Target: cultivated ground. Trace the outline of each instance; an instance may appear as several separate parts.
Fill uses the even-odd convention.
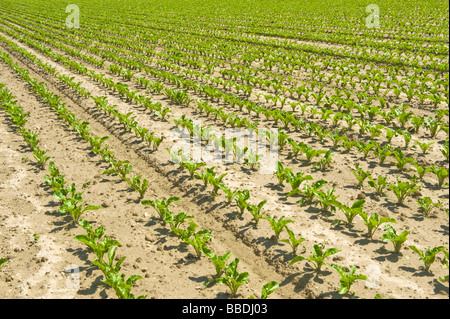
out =
[[[142,174],[151,184],[143,199],[179,197],[180,201],[171,205],[173,211],[192,215],[199,228],[212,230],[213,239],[209,245],[219,256],[231,250],[233,259],[239,258],[239,272],[249,272],[249,281],[239,289],[237,298],[260,297],[262,286],[270,281],[277,281],[280,287],[269,297],[284,299],[327,298],[349,298],[338,293],[340,275],[334,270],[325,266],[319,274],[308,270],[310,263],[303,261],[290,266],[289,262],[297,255],[309,256],[314,243],[342,250],[326,262],[349,267],[356,264],[358,273],[365,274],[370,281],[357,280],[352,287],[356,297],[371,299],[377,294],[384,298],[426,299],[448,299],[448,282],[441,282],[438,278],[448,275],[448,268],[440,262],[444,255],[440,252],[429,273],[424,270],[418,256],[406,246],[415,245],[422,250],[430,246],[449,246],[448,186],[438,188],[435,176],[427,174],[421,184],[421,189],[408,198],[403,205],[398,205],[392,192],[386,197],[376,195],[367,185],[360,190],[352,170],[357,162],[374,176],[386,176],[389,183],[395,184],[397,176],[408,176],[395,169],[393,157],[381,166],[373,155],[365,159],[357,152],[335,151],[330,169],[316,171],[300,156],[297,160],[289,157],[290,147],[280,150],[279,159],[295,172],[304,171],[316,180],[328,180],[327,189],[333,187],[341,202],[350,206],[357,200],[365,199],[364,211],[395,219],[398,224],[392,224],[398,232],[409,231],[408,239],[400,253],[394,253],[392,243],[382,241],[383,226],[369,239],[362,219],[357,215],[352,226],[332,223],[336,219],[345,219],[339,209],[333,214],[321,210],[318,204],[298,206],[301,195],[286,197],[292,188],[287,184],[279,185],[276,175],[258,173],[241,164],[208,163],[208,167],[216,166],[217,174],[228,173],[223,182],[231,189],[249,189],[251,205],[267,200],[264,211],[277,219],[283,216],[294,221],[287,227],[304,240],[294,255],[287,243],[275,241],[269,221],[261,219],[256,227],[247,211],[241,216],[234,201],[229,203],[221,190],[216,198],[211,197],[211,186],[205,187],[201,181],[189,179],[188,172],[172,162],[166,148],[172,148],[176,142],[177,130],[173,120],[185,116],[217,130],[223,129],[223,123],[198,111],[195,106],[185,107],[172,103],[164,94],[151,94],[137,83],[111,73],[107,67],[113,63],[108,60],[102,68],[86,64],[93,72],[106,75],[115,81],[127,84],[130,91],[136,91],[173,110],[164,121],[136,103],[132,103],[88,76],[82,75],[34,47],[8,34],[5,30],[25,30],[25,26],[0,19],[0,36],[26,50],[61,73],[71,77],[94,96],[106,96],[110,105],[117,105],[117,110],[124,114],[132,111],[138,123],[165,138],[157,151],[153,151],[132,133],[124,133],[121,126],[96,107],[93,100],[82,96],[0,39],[0,50],[9,54],[15,63],[58,95],[77,119],[89,122],[93,136],[109,136],[107,143],[117,158],[129,160],[136,174]],[[159,299],[212,298],[229,298],[228,287],[214,282],[215,269],[208,257],[197,258],[191,246],[181,242],[168,226],[161,223],[153,209],[140,203],[139,194],[117,175],[103,175],[109,165],[88,144],[54,112],[8,64],[0,59],[0,80],[29,115],[26,127],[38,132],[40,145],[70,183],[75,183],[83,195],[84,202],[104,207],[100,210],[87,212],[83,217],[96,226],[104,226],[108,235],[122,243],[116,254],[126,257],[121,270],[124,274],[143,276],[132,288],[134,294]],[[2,109],[0,116],[0,258],[7,258],[0,271],[0,298],[115,298],[114,291],[102,282],[103,273],[92,264],[93,252],[73,238],[85,231],[80,227],[74,226],[70,216],[58,212],[59,204],[42,178],[49,173],[38,166],[30,149],[11,123],[8,115]],[[449,167],[440,150],[447,134],[441,130],[434,138],[423,133],[413,133],[411,138],[434,143],[426,155],[418,148],[407,150],[407,154],[425,166],[436,164]],[[326,150],[334,148],[330,140],[321,143],[317,137],[290,129],[286,130],[292,139]],[[430,217],[424,217],[416,201],[427,196],[444,205],[435,209]],[[435,114],[432,105],[424,106],[415,98],[409,105],[415,115],[427,117]],[[273,120],[240,111],[241,116],[252,121],[260,120],[260,126],[273,127]],[[55,52],[80,63],[85,62],[59,48],[41,42]],[[240,112],[225,103],[213,101],[215,107],[224,107],[226,112]],[[256,94],[265,90],[257,87],[249,99],[264,104]],[[403,137],[397,136],[392,141],[393,147],[403,147]],[[397,99],[392,97],[392,104],[407,103],[406,96],[402,95]],[[331,129],[332,125],[313,116],[309,119]],[[160,79],[141,71],[135,77],[143,76],[155,82]],[[296,79],[308,80],[308,71],[299,71]],[[364,138],[356,130],[348,135],[356,141]],[[192,89],[187,91],[195,99],[205,99]],[[331,94],[333,87],[332,83],[326,87],[327,94]],[[177,85],[164,83],[166,87],[176,89]],[[280,239],[288,239],[287,233],[283,232]],[[384,123],[380,117],[373,124]]]

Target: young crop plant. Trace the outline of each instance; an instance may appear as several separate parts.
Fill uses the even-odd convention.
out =
[[[230,290],[230,297],[233,298],[236,294],[240,286],[244,285],[249,279],[249,275],[248,272],[239,273],[237,270],[239,259],[235,258],[225,269],[224,276],[216,279],[218,283],[227,285]]]
[[[431,213],[431,212],[435,207],[439,207],[443,206],[442,203],[436,202],[435,204],[430,197],[425,197],[422,199],[417,200],[417,202],[422,209],[423,213],[425,217],[429,217]]]
[[[367,144],[362,141],[360,143],[359,141],[356,145],[357,148],[360,153],[363,153],[363,158],[366,159],[371,151],[378,145],[375,141],[371,141],[367,143]]]
[[[169,210],[169,205],[174,202],[176,202],[180,200],[180,198],[176,197],[170,197],[167,201],[163,199],[149,200],[145,200],[141,201],[142,206],[143,205],[148,205],[154,208],[158,215],[161,220],[164,220],[166,215]]]
[[[166,211],[164,219],[164,222],[168,224],[172,230],[178,228],[179,228],[179,226],[187,221],[187,219],[193,219],[193,216],[185,214],[184,212],[179,213],[175,215],[174,213],[170,211]]]
[[[132,189],[139,192],[140,196],[139,199],[141,199],[145,196],[144,195],[148,188],[149,184],[148,180],[146,179],[141,180],[142,176],[143,175],[133,175],[132,179],[128,179],[128,181]]]
[[[43,179],[44,179],[45,183],[51,187],[52,187],[53,191],[57,191],[64,187],[65,183],[67,182],[63,179],[65,175],[61,175],[59,169],[55,166],[54,162],[49,162],[48,169],[50,173],[50,175],[44,175]]]
[[[248,147],[246,147],[242,149],[237,145],[234,145],[234,154],[236,158],[236,163],[242,163],[243,158],[246,153],[248,149]]]
[[[445,251],[446,248],[443,246],[434,247],[434,248],[429,247],[424,251],[419,250],[416,246],[412,245],[408,247],[420,256],[419,260],[423,262],[424,263],[424,267],[426,272],[429,272],[431,266],[434,262],[437,254],[442,251]]]
[[[310,254],[308,258],[302,256],[298,256],[294,258],[293,259],[289,264],[290,265],[303,260],[308,261],[314,266],[312,269],[319,273],[324,265],[330,266],[329,264],[325,264],[325,259],[330,256],[338,253],[342,251],[336,248],[329,248],[324,251],[322,250],[325,248],[320,246],[322,245],[314,244],[312,250],[312,254],[311,256]]]
[[[430,167],[423,167],[416,161],[413,162],[414,168],[413,168],[418,174],[419,179],[423,179],[425,174],[432,171],[432,168]]]
[[[260,163],[259,162],[261,158],[262,160],[263,155],[259,155],[256,153],[254,153],[253,149],[249,149],[248,153],[248,157],[244,159],[244,165],[249,165],[251,170],[255,170],[257,168],[255,167],[260,167]]]
[[[231,252],[230,251],[221,256],[219,256],[214,253],[210,250],[209,249],[205,249],[204,251],[206,255],[212,262],[215,268],[216,272],[216,277],[219,278],[222,274],[226,267],[226,261],[230,258],[231,254]]]
[[[338,272],[341,276],[340,281],[339,294],[345,294],[350,291],[350,289],[353,284],[356,280],[368,280],[366,276],[361,274],[357,275],[355,274],[357,269],[356,266],[351,266],[347,269],[341,266],[337,265],[332,265],[331,268],[332,268]]]
[[[414,140],[414,141],[419,147],[422,151],[423,154],[426,154],[431,146],[432,145],[436,143],[434,142],[421,142],[417,140]]]
[[[392,184],[388,186],[394,193],[396,195],[398,202],[398,204],[403,204],[406,198],[407,197],[418,190],[418,188],[415,188],[416,184],[415,183],[405,182],[401,182],[397,175],[397,185]]]
[[[364,182],[370,175],[371,177],[371,172],[369,171],[364,171],[364,170],[360,168],[359,163],[357,163],[355,167],[355,169],[351,169],[352,174],[357,178],[358,182],[358,186],[361,190],[364,186]]]
[[[437,121],[431,117],[428,117],[427,121],[424,123],[425,127],[429,129],[430,133],[432,138],[435,138],[437,134],[442,123],[439,121]]]
[[[213,172],[205,171],[209,174],[208,178],[208,182],[213,186],[212,195],[212,197],[216,197],[218,194],[219,189],[224,189],[225,187],[225,185],[223,183],[223,178],[229,173],[225,173],[217,177],[215,172]],[[228,194],[227,192],[227,197],[229,200]],[[234,194],[233,197],[234,199]]]
[[[113,166],[113,168],[105,170],[102,174],[107,175],[112,174],[116,174],[120,176],[124,181],[128,181],[127,177],[125,176],[131,171],[133,167],[128,163],[131,163],[127,160],[123,161],[119,161],[119,162],[114,161],[110,162],[111,166]]]
[[[266,284],[262,287],[261,300],[267,299],[269,295],[279,288],[279,284],[275,281],[272,281]],[[254,299],[256,298],[252,295],[248,298],[250,299]]]
[[[397,234],[396,230],[392,226],[388,224],[389,225],[386,225],[384,229],[385,233],[382,237],[382,240],[386,242],[391,241],[394,247],[394,249],[395,253],[399,253],[403,244],[407,239],[407,236],[410,232],[406,230],[401,233],[402,234]]]
[[[343,140],[343,147],[346,153],[347,151],[347,153],[351,152],[352,149],[357,146],[357,142],[355,141],[349,141],[347,138]]]
[[[373,236],[376,231],[382,224],[387,223],[397,223],[395,219],[388,217],[380,217],[377,212],[370,215],[365,212],[361,210],[359,214],[363,220],[364,226],[365,224],[368,230],[368,237],[373,240]]]
[[[78,223],[86,232],[86,234],[79,235],[75,236],[75,240],[79,241],[85,244],[92,249],[96,256],[95,260],[99,262],[103,262],[103,257],[106,252],[108,252],[111,247],[117,246],[121,246],[121,243],[116,240],[111,239],[111,237],[107,236],[103,237],[105,230],[103,226],[100,226],[94,230],[91,224],[87,221],[81,218]]]
[[[336,200],[339,198],[339,195],[334,195],[335,187],[331,187],[333,188],[329,188],[326,192],[320,190],[316,192],[316,197],[321,207],[322,212],[329,212],[333,214],[334,214],[336,210],[337,209],[335,208],[340,206],[340,202]]]
[[[194,249],[198,258],[200,258],[203,252],[204,253],[208,250],[207,243],[213,239],[211,232],[209,229],[204,229],[202,230],[194,233],[189,236],[182,236],[181,239],[184,242],[191,245]]]
[[[299,190],[301,184],[305,181],[313,180],[312,176],[310,175],[305,175],[305,172],[298,172],[295,174],[291,171],[293,170],[289,170],[285,172],[287,176],[286,178],[286,182],[291,185],[292,189],[290,193],[289,194],[295,191]]]
[[[289,197],[295,194],[299,193],[305,196],[303,198],[299,200],[298,205],[300,207],[313,202],[319,191],[322,187],[328,184],[328,182],[324,180],[319,180],[312,183],[314,184],[308,185],[303,185],[303,189],[302,190],[298,189],[296,189],[287,194],[286,196]]]
[[[448,271],[449,267],[449,252],[447,251],[443,251],[444,255],[444,257],[441,261],[442,265],[446,266]],[[444,277],[439,277],[439,281],[444,282],[449,282],[449,275],[445,275]],[[1,259],[0,261],[0,266],[1,264]]]
[[[40,148],[36,147],[32,152],[34,157],[38,163],[41,168],[45,168],[45,165],[50,158],[50,157],[45,155],[47,152],[47,150],[41,150]]]
[[[355,201],[351,207],[348,207],[347,205],[340,203],[338,207],[344,214],[346,218],[346,221],[337,219],[333,221],[333,224],[340,224],[340,222],[344,222],[348,225],[346,226],[351,226],[355,217],[363,212],[363,205],[365,204],[365,200],[362,199],[360,200]]]
[[[6,258],[0,258],[0,271],[4,263],[5,263],[9,260]]]
[[[328,151],[322,150],[318,150],[308,145],[304,144],[302,146],[302,152],[306,158],[308,162],[308,163],[312,163],[313,159],[318,156],[327,152]]]
[[[199,168],[206,166],[206,163],[202,162],[197,162],[191,159],[187,159],[189,160],[183,160],[180,164],[181,167],[186,168],[189,172],[191,180],[192,179],[194,179],[194,175]]]
[[[294,232],[291,230],[286,226],[285,227],[287,232],[289,236],[289,239],[282,239],[279,241],[287,243],[291,246],[293,255],[294,254],[296,254],[299,244],[306,240],[305,238],[296,238]]]
[[[282,231],[286,226],[289,223],[294,223],[294,221],[289,219],[284,219],[284,216],[282,216],[277,220],[270,216],[267,216],[262,219],[265,219],[269,221],[272,229],[275,233],[275,239],[278,243],[280,235]]]
[[[449,174],[449,170],[444,167],[439,167],[434,164],[433,163],[431,167],[430,167],[432,172],[435,174],[438,179],[438,184],[441,188],[443,186],[445,181],[448,178]]]
[[[242,215],[249,204],[248,205],[247,201],[250,197],[250,193],[248,190],[244,190],[242,191],[238,190],[235,195],[234,198],[236,203],[240,210],[240,214]]]
[[[382,148],[380,144],[376,144],[377,148],[373,151],[376,157],[378,158],[380,166],[381,165],[383,165],[388,157],[389,157],[393,154],[392,147],[390,144],[385,144]]]
[[[90,142],[92,149],[93,152],[97,154],[99,154],[100,153],[102,149],[101,147],[106,140],[110,138],[107,136],[105,136],[101,138],[97,136],[89,136],[88,139],[89,143]]]
[[[134,283],[138,280],[143,279],[143,277],[136,275],[132,275],[125,281],[125,274],[119,275],[119,272],[122,264],[126,257],[121,258],[114,264],[115,259],[115,255],[117,247],[109,247],[108,254],[108,262],[104,261],[105,260],[99,261],[92,261],[92,264],[96,265],[100,269],[101,269],[106,279],[100,280],[104,283],[113,288],[117,296],[121,299],[145,299],[147,295],[143,295],[136,297],[132,294],[130,290]]]
[[[389,186],[389,184],[386,177],[381,175],[376,178],[375,180],[372,176],[367,177],[369,178],[368,185],[373,188],[374,188],[377,195],[380,196],[386,196],[387,198],[387,194],[385,191]]]
[[[81,204],[83,200],[82,195],[83,192],[76,192],[75,184],[73,183],[67,188],[61,188],[53,193],[53,197],[62,202],[62,204],[58,210],[62,213],[69,213],[71,216],[75,225],[77,224],[82,214],[88,211],[103,209],[103,207],[101,206],[88,205],[83,207]]]
[[[277,161],[277,169],[274,175],[276,175],[278,180],[278,185],[281,186],[285,180],[289,180],[288,179],[292,174],[292,169],[288,168],[285,168],[281,162]]]
[[[263,217],[265,213],[261,211],[263,207],[267,202],[268,201],[264,200],[259,203],[260,204],[254,205],[247,205],[247,209],[251,214],[253,218],[251,219],[255,221],[255,228],[258,224],[260,219],[263,218]]]
[[[318,161],[313,164],[313,168],[319,170],[323,171],[327,169],[333,162],[333,161],[332,157],[334,153],[331,149],[324,154],[320,156],[319,157]]]

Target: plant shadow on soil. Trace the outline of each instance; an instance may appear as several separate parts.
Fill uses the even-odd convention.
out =
[[[383,256],[375,257],[374,259],[381,262],[387,260],[393,263],[397,262],[403,255],[401,252],[397,252],[390,250],[388,250],[383,246],[373,251]]]
[[[280,283],[280,287],[292,283],[296,280],[294,290],[297,294],[298,293],[302,292],[308,295],[307,288],[308,283],[312,280],[318,284],[322,284],[325,282],[324,277],[331,275],[332,273],[331,271],[325,270],[316,271],[316,270],[308,266],[308,263],[304,265],[303,270],[292,274],[286,277],[284,281]],[[299,274],[301,274],[300,278],[296,279]],[[307,298],[311,298],[312,297],[304,296]]]
[[[91,285],[89,288],[83,289],[78,290],[78,294],[86,296],[89,295],[93,295],[96,293],[97,289],[102,289],[102,290],[99,294],[102,299],[107,299],[108,297],[106,291],[109,287],[104,283],[100,281],[104,278],[101,274],[93,280]]]
[[[448,297],[449,293],[449,287],[444,285],[443,283],[436,279],[434,279],[432,283],[434,287],[434,293],[437,294],[445,293]]]
[[[431,271],[427,271],[422,267],[424,266],[420,266],[417,268],[403,266],[399,266],[399,269],[401,269],[407,272],[411,273],[412,276],[419,277],[433,277],[434,275]]]

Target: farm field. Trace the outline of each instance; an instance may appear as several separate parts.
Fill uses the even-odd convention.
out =
[[[347,299],[352,298],[445,299],[449,297],[448,269],[449,235],[449,4],[445,1],[286,1],[120,0],[114,1],[0,0],[0,299],[99,299],[114,298],[181,299]]]

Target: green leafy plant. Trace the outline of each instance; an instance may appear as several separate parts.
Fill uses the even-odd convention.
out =
[[[274,174],[275,175],[277,176],[278,181],[278,185],[282,185],[284,181],[288,179],[288,178],[292,173],[292,169],[288,168],[285,168],[281,162],[277,161],[277,169]]]
[[[263,286],[262,289],[261,298],[262,300],[267,299],[267,297],[277,289],[279,288],[279,284],[275,281],[271,281]],[[254,299],[256,298],[252,295],[248,298],[250,299]]]
[[[368,230],[368,235],[370,239],[373,239],[373,236],[376,231],[382,224],[387,223],[397,223],[395,219],[388,217],[381,217],[377,214],[379,213],[374,213],[369,216],[369,214],[361,210],[359,213],[363,220],[364,226],[365,224]]]
[[[107,236],[103,237],[105,230],[103,226],[99,226],[94,230],[91,224],[87,221],[81,218],[78,223],[86,232],[86,234],[76,235],[74,239],[83,243],[90,247],[96,255],[96,259],[95,260],[101,263],[104,255],[111,247],[116,246],[121,246],[121,243],[116,240],[111,239],[111,237]]]
[[[282,231],[286,226],[289,223],[294,223],[294,221],[289,219],[284,219],[284,216],[282,216],[277,220],[270,216],[267,216],[262,219],[265,219],[269,221],[272,229],[275,233],[275,238],[278,243],[279,237]]]
[[[419,146],[422,151],[423,155],[424,153],[425,155],[431,146],[432,145],[436,143],[434,142],[421,142],[417,140],[414,140],[415,143]]]
[[[371,177],[371,172],[369,171],[365,171],[361,168],[360,167],[358,162],[355,167],[355,169],[351,169],[352,174],[357,178],[358,182],[358,186],[359,188],[363,188],[364,186],[364,182],[370,175]]]
[[[449,170],[444,167],[439,167],[434,164],[433,163],[431,167],[430,167],[432,172],[435,174],[438,179],[438,184],[441,188],[443,186],[445,181],[448,178],[449,174]]]
[[[289,236],[289,239],[282,239],[279,241],[287,243],[291,246],[293,254],[296,254],[299,244],[306,240],[304,239],[306,238],[296,238],[294,232],[291,230],[286,226],[285,227],[287,232]]]
[[[404,171],[407,164],[412,163],[414,163],[414,158],[405,156],[403,152],[402,152],[400,148],[398,148],[392,152],[397,161],[396,166],[400,171]]]
[[[315,195],[321,207],[322,212],[329,212],[333,214],[335,213],[337,205],[338,207],[339,205],[339,201],[338,203],[337,198],[339,198],[339,195],[334,195],[335,187],[331,187],[333,188],[329,188],[326,192],[319,190],[315,191]]]
[[[204,229],[195,233],[190,236],[185,236],[181,238],[184,242],[190,244],[194,249],[198,258],[200,258],[202,254],[206,251],[207,247],[207,242],[212,241],[213,237],[210,230],[208,229]]]
[[[403,244],[407,239],[407,235],[411,232],[404,230],[401,234],[397,234],[396,230],[390,225],[389,224],[384,227],[385,234],[383,234],[382,239],[384,241],[391,241],[394,247],[394,252],[399,253]]]
[[[366,201],[362,199],[354,202],[350,208],[346,205],[341,203],[337,206],[344,214],[346,218],[345,223],[349,226],[353,224],[353,222],[354,218],[362,212],[363,206],[365,202]],[[344,220],[337,219],[333,221],[333,224],[338,224]]]
[[[45,165],[50,158],[50,157],[45,155],[47,152],[47,150],[42,150],[37,147],[33,149],[33,155],[36,160],[41,167],[41,168],[45,168]]]
[[[421,179],[423,179],[424,175],[428,172],[431,172],[432,170],[432,168],[430,167],[423,167],[415,161],[413,163],[414,167],[413,169],[418,173],[418,177]]]
[[[186,159],[188,160],[183,160],[180,164],[181,167],[186,168],[189,172],[191,180],[192,179],[194,179],[194,175],[199,168],[202,167],[206,166],[206,163],[202,162],[197,162],[191,159]]]
[[[210,250],[205,250],[205,253],[207,257],[211,260],[215,268],[217,277],[220,277],[225,269],[226,265],[226,261],[230,258],[231,254],[231,252],[230,251],[221,256],[219,256],[215,254]]]
[[[139,199],[141,199],[145,196],[144,195],[148,188],[149,184],[148,180],[146,179],[141,180],[142,176],[143,175],[134,175],[131,180],[129,180],[130,185],[133,190],[138,191],[140,195]]]
[[[165,223],[169,224],[172,230],[179,227],[181,224],[185,223],[187,219],[191,219],[194,217],[193,216],[185,214],[184,212],[181,212],[175,215],[174,213],[168,210],[167,210],[165,214],[164,221]]]
[[[237,270],[239,260],[240,259],[236,258],[225,268],[224,277],[216,278],[216,280],[218,283],[227,285],[230,290],[230,297],[233,298],[236,294],[240,286],[244,285],[249,279],[249,275],[248,272],[239,273]]]
[[[143,205],[148,205],[154,208],[155,210],[158,214],[160,219],[164,221],[166,213],[169,211],[169,205],[174,202],[176,202],[180,200],[180,198],[176,197],[170,197],[167,201],[163,199],[149,200],[145,200],[141,201],[142,206]]]
[[[438,203],[434,203],[430,197],[425,197],[422,199],[417,200],[417,202],[420,206],[421,207],[425,217],[429,217],[431,212],[435,207],[439,207],[443,206],[442,203],[436,202]]]
[[[389,184],[385,176],[379,176],[377,177],[379,178],[375,179],[371,176],[367,177],[369,178],[368,185],[371,187],[375,189],[377,195],[382,196],[387,196],[386,192],[385,194],[385,189],[388,188]]]
[[[298,203],[299,206],[302,206],[306,204],[311,204],[321,188],[327,184],[328,184],[328,182],[324,180],[319,180],[312,183],[314,184],[308,185],[304,185],[302,190],[298,189],[296,189],[292,191],[286,195],[288,197],[298,193],[304,195],[304,198],[300,199]]]
[[[136,298],[131,292],[130,290],[134,283],[138,280],[143,279],[143,277],[136,275],[132,275],[125,281],[125,274],[119,275],[120,267],[125,259],[125,257],[120,258],[114,265],[115,257],[116,247],[110,247],[108,251],[108,262],[103,261],[92,261],[92,263],[101,269],[106,279],[100,280],[104,283],[108,285],[114,289],[117,296],[121,299],[145,299],[147,295],[143,295]]]
[[[213,187],[212,196],[215,197],[218,195],[218,191],[220,188],[221,190],[224,185],[222,181],[223,181],[223,178],[229,173],[225,173],[219,176],[220,177],[215,177],[216,173],[214,172],[208,173],[209,175],[208,180],[211,186],[212,185]]]
[[[0,270],[2,268],[3,264],[7,262],[9,260],[6,258],[0,258]]]
[[[397,175],[397,185],[392,184],[388,186],[394,193],[396,196],[399,204],[401,204],[405,201],[406,197],[410,195],[418,190],[418,188],[415,188],[416,184],[415,183],[405,182],[401,182]]]
[[[443,251],[444,255],[444,257],[441,261],[441,263],[449,269],[449,252],[447,251]],[[444,282],[449,282],[449,275],[445,275],[442,279],[442,277],[439,277],[439,281]],[[1,265],[1,260],[0,263]]]
[[[247,190],[238,190],[236,193],[234,198],[236,203],[240,210],[241,215],[243,214],[245,210],[248,206],[247,200],[250,198],[250,192]]]
[[[292,189],[291,193],[299,189],[300,186],[304,181],[313,180],[312,176],[310,175],[305,175],[305,172],[297,172],[295,175],[290,169],[287,173],[286,182],[291,185]]]
[[[368,280],[366,276],[361,274],[357,275],[355,274],[357,269],[356,266],[351,266],[347,269],[341,266],[337,265],[332,265],[331,267],[338,272],[341,276],[340,281],[339,294],[344,294],[350,291],[350,289],[353,284],[356,280]]]
[[[102,209],[104,208],[101,206],[88,205],[83,207],[81,204],[83,200],[82,195],[83,192],[76,192],[76,188],[74,182],[67,188],[61,188],[53,193],[53,197],[63,202],[59,209],[60,213],[69,213],[71,216],[75,225],[77,224],[82,214],[88,211]]]
[[[325,154],[319,156],[319,157],[318,161],[314,163],[313,168],[316,169],[323,171],[333,163],[333,161],[332,157],[334,153],[332,150],[328,150]]]
[[[374,151],[375,156],[378,158],[379,162],[380,165],[384,164],[387,158],[391,156],[394,153],[390,150],[392,150],[392,146],[389,144],[385,144],[384,147],[382,147],[378,144],[377,143],[377,147]]]
[[[314,244],[312,250],[312,254],[311,256],[310,254],[308,258],[301,256],[294,257],[293,260],[288,264],[291,265],[297,262],[305,260],[308,261],[313,264],[315,272],[320,272],[322,267],[325,265],[330,266],[327,264],[325,264],[325,259],[330,256],[340,252],[342,251],[336,248],[329,248],[324,251],[323,250],[324,248],[317,244]]]
[[[260,162],[258,162],[262,159],[263,155],[259,155],[252,150],[254,149],[249,149],[248,152],[248,157],[244,159],[244,165],[249,165],[252,170],[256,169],[255,168],[260,166]]]
[[[258,204],[256,205],[247,205],[247,209],[251,214],[253,218],[252,220],[256,221],[255,222],[255,226],[257,226],[259,221],[264,215],[265,213],[261,211],[263,206],[268,202],[265,199]]]
[[[434,247],[434,248],[429,247],[424,251],[419,250],[416,246],[412,245],[408,247],[420,256],[419,260],[423,262],[424,263],[425,271],[427,271],[428,272],[432,264],[434,263],[436,255],[440,252],[445,250],[446,248],[443,246]]]

